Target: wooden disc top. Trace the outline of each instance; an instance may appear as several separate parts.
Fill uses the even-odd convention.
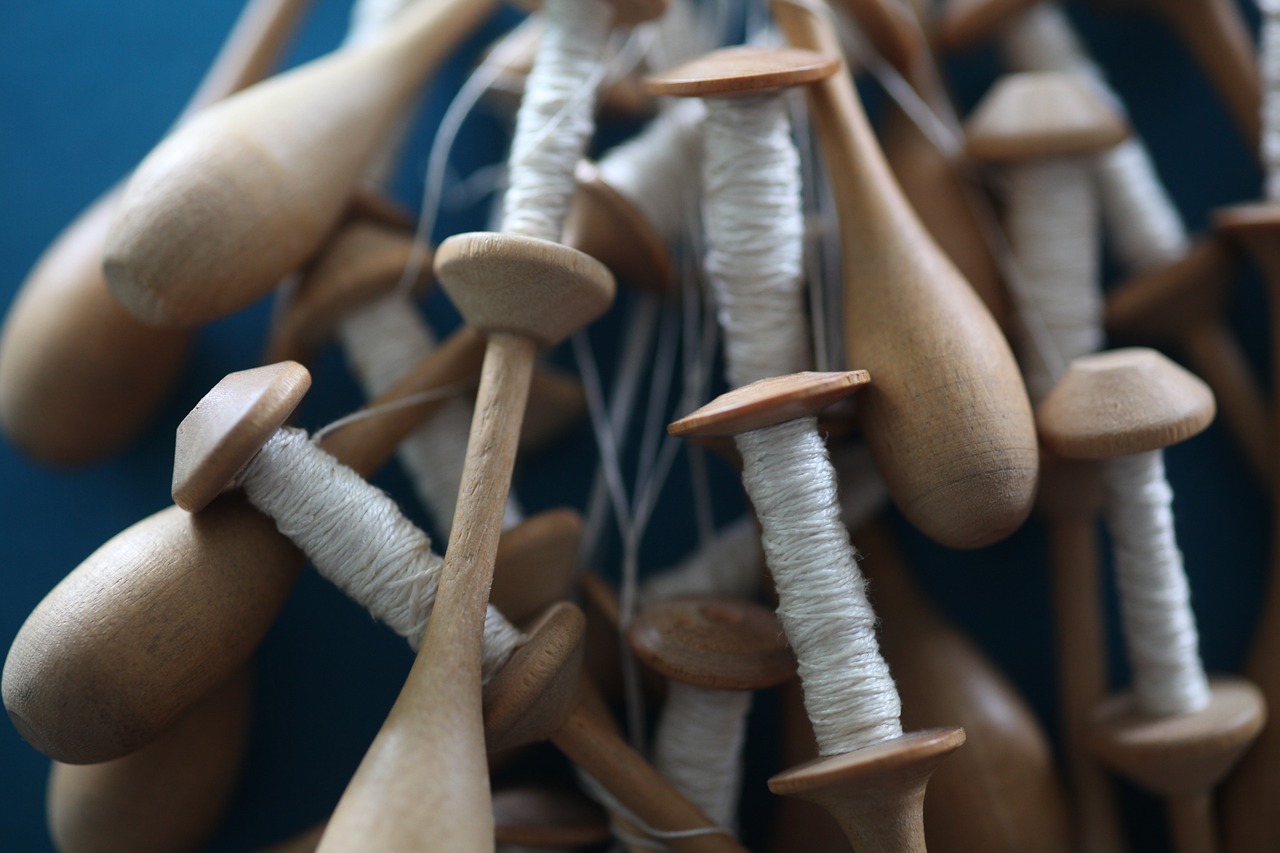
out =
[[[330,340],[341,322],[359,308],[394,292],[408,266],[416,257],[420,266],[412,285],[414,294],[421,293],[432,280],[432,254],[428,246],[415,244],[410,233],[368,220],[356,219],[343,226],[307,271],[295,297],[291,300],[269,343],[266,360],[273,362],[286,360],[309,361],[317,350]]]
[[[731,436],[813,415],[840,399],[848,396],[871,381],[867,370],[840,372],[805,372],[764,379],[728,392],[683,418],[669,425],[669,433],[676,436]]]
[[[646,606],[636,617],[629,630],[629,642],[636,655],[646,666],[673,680],[709,689],[732,690],[759,690],[780,684],[790,679],[796,670],[796,661],[786,642],[784,631],[772,611],[750,602],[731,598],[701,597],[667,600]]]
[[[552,346],[605,313],[615,294],[614,277],[602,263],[582,252],[560,244],[519,235],[490,232],[475,232],[451,236],[436,249],[435,272],[442,286],[469,324],[485,332],[508,332],[527,335],[545,346]]]
[[[306,368],[294,361],[275,364],[229,374],[204,396],[180,424],[177,431],[172,489],[173,501],[183,509],[193,513],[202,509],[235,480],[237,475],[289,416],[310,387],[311,377]]]
[[[780,795],[819,799],[814,794],[823,791],[840,791],[843,797],[852,791],[879,789],[899,779],[910,780],[931,772],[935,765],[965,742],[965,733],[961,727],[927,729],[910,733],[839,755],[815,759],[771,777],[767,783],[771,791]]]
[[[967,151],[975,159],[990,161],[1014,161],[1091,154],[1114,146],[1129,136],[1129,129],[1125,118],[1087,82],[1075,74],[1052,72],[1032,72],[1006,75],[997,82],[978,105],[966,123]]]
[[[607,816],[602,807],[576,790],[564,788],[522,786],[494,791],[493,802],[496,841],[504,843],[547,848],[578,847],[607,841],[611,835]]]
[[[1164,448],[1180,442],[1202,431],[1212,421],[1216,410],[1213,394],[1203,381],[1155,350],[1129,347],[1075,359],[1052,392],[1037,406],[1036,415],[1041,440],[1048,449],[1062,457],[1073,459],[1106,459]]]
[[[800,49],[772,49],[744,46],[720,49],[645,79],[645,86],[652,94],[689,97],[728,97],[761,94],[774,90],[817,82],[833,74],[841,65],[840,58]]]

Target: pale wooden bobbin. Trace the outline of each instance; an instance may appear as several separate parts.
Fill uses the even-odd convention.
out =
[[[1137,695],[1129,692],[1105,701],[1095,709],[1089,732],[1090,744],[1098,758],[1140,785],[1167,798],[1174,848],[1182,853],[1218,850],[1217,826],[1211,808],[1213,787],[1222,779],[1261,730],[1266,713],[1261,691],[1244,679],[1219,677],[1210,681],[1208,706],[1175,714],[1158,714],[1142,707]],[[1160,450],[1199,433],[1211,422],[1214,412],[1212,392],[1201,381],[1153,350],[1127,349],[1075,359],[1057,387],[1036,409],[1046,447],[1064,459],[1100,460]]]
[[[101,268],[104,240],[122,189],[118,184],[74,219],[47,248],[20,287],[0,333],[0,428],[13,445],[40,461],[60,465],[80,465],[95,461],[121,448],[141,430],[164,401],[181,371],[191,344],[190,334],[141,324],[111,297]],[[234,28],[178,122],[183,121],[208,105],[267,76],[310,0],[255,0],[246,5]]]
[[[1129,343],[1176,347],[1183,353],[1192,369],[1210,385],[1221,415],[1259,483],[1269,489],[1274,489],[1271,437],[1273,430],[1264,392],[1239,343],[1227,326],[1227,307],[1236,282],[1237,252],[1219,236],[1210,235],[1173,263],[1127,279],[1107,292],[1105,324],[1109,335]]]
[[[663,292],[673,285],[674,274],[666,245],[656,226],[638,209],[634,203],[605,180],[598,166],[583,160],[578,166],[575,175],[578,188],[564,223],[563,242],[601,261],[623,280],[645,290]]]
[[[247,667],[203,698],[156,741],[129,755],[102,764],[74,765],[53,763],[46,795],[46,811],[50,834],[58,850],[73,853],[84,851],[131,853],[147,850],[184,850],[204,847],[210,840],[231,801],[245,757],[251,712],[252,676]]]
[[[493,843],[480,702],[480,646],[498,539],[536,348],[556,343],[605,312],[613,297],[614,281],[605,266],[574,249],[532,238],[492,232],[452,236],[436,250],[435,274],[468,322],[489,335],[452,535],[441,573],[436,610],[404,689],[336,809],[322,847],[349,849],[356,839],[390,849],[417,843],[443,849],[482,849]],[[414,818],[391,819],[395,809],[408,805],[385,796],[388,779],[415,790]],[[453,687],[446,692],[433,687],[446,681]],[[412,737],[413,751],[403,747],[405,737]]]
[[[495,790],[493,797],[495,838],[499,845],[508,844],[534,848],[572,848],[603,843],[611,838],[607,817],[603,809],[578,791],[566,788],[520,786]]]
[[[192,326],[234,312],[266,293],[285,275],[304,263],[336,225],[358,181],[422,82],[455,45],[484,20],[495,5],[494,0],[415,3],[382,37],[319,59],[204,112],[168,138],[145,159],[127,185],[106,242],[104,270],[113,293],[133,315],[159,326]]]
[[[894,500],[911,522],[936,541],[954,547],[978,547],[998,540],[1016,529],[1030,512],[1038,470],[1038,457],[1031,411],[1013,355],[989,312],[930,238],[892,178],[846,72],[842,71],[808,88],[809,97],[828,173],[839,177],[834,186],[845,262],[845,343],[847,363],[865,367],[876,376],[876,384],[858,402],[865,435]],[[790,44],[834,56],[839,44],[828,20],[803,2],[776,0],[771,7]]]
[[[484,703],[485,731],[493,752],[547,739],[623,806],[651,829],[664,833],[663,841],[675,850],[729,853],[744,850],[736,839],[716,825],[624,740],[594,687],[581,675],[585,619],[581,611],[564,604],[544,617],[543,627],[486,686]]]
[[[238,493],[223,496],[195,517],[175,506],[152,515],[112,538],[84,561],[42,600],[19,630],[6,659],[3,678],[4,703],[16,728],[35,748],[53,758],[72,763],[102,762],[127,754],[150,742],[187,708],[238,669],[252,654],[286,599],[304,563],[302,554]],[[327,435],[320,446],[364,475],[372,474],[392,453],[400,440],[439,405],[439,400],[387,410]],[[469,380],[479,371],[484,341],[475,330],[463,328],[370,408]],[[554,523],[536,545],[563,554],[563,526]]]
[[[796,665],[779,622],[771,611],[747,601],[724,597],[676,598],[647,605],[637,613],[626,634],[631,649],[646,667],[668,679],[668,703],[655,733],[655,765],[715,822],[732,829],[736,825],[737,803],[741,791],[742,751],[752,693],[780,685],[794,677]],[[727,755],[694,756],[693,737],[672,730],[679,725],[693,726],[695,732],[723,731],[736,738]],[[675,691],[684,691],[691,700],[684,715],[670,709]],[[709,693],[708,701],[698,702],[696,696]],[[727,703],[716,700],[720,695],[729,696]],[[695,712],[702,719],[686,719]]]
[[[858,853],[924,850],[923,801],[928,778],[939,761],[964,743],[964,730],[951,728],[894,736],[842,754],[828,755],[773,777],[768,784],[775,793],[813,800],[831,812]],[[813,417],[818,411],[868,382],[865,370],[841,374],[797,374],[757,382],[724,395],[668,428],[675,435],[735,435],[765,430],[793,420]],[[795,647],[803,675],[806,666],[822,667],[818,661],[805,661],[811,650]],[[788,593],[775,571],[781,611],[788,608]],[[877,649],[857,649],[858,655],[878,655]],[[822,679],[843,678],[845,674],[821,673]],[[744,479],[751,473],[751,460],[745,459]],[[788,631],[794,647],[797,637],[793,625]],[[768,556],[770,535],[767,525],[764,534]],[[819,734],[819,751],[827,749]],[[806,694],[817,688],[806,685]],[[807,694],[806,705],[814,713]]]
[[[1228,849],[1234,853],[1280,845],[1280,816],[1273,807],[1275,791],[1280,790],[1280,726],[1268,725],[1225,784],[1221,796],[1224,836]],[[1213,212],[1214,229],[1243,247],[1261,274],[1269,296],[1272,377],[1280,360],[1280,348],[1274,344],[1280,324],[1280,252],[1275,248],[1280,231],[1280,204],[1256,203],[1235,206]],[[1280,583],[1280,537],[1273,540],[1267,591],[1244,672],[1261,687],[1270,707],[1280,707]],[[1270,437],[1274,463],[1280,460],[1274,452],[1275,430],[1280,410],[1280,398],[1273,383]],[[1273,466],[1270,474],[1272,482],[1280,482],[1280,470]],[[1280,502],[1273,504],[1273,519],[1280,518]]]

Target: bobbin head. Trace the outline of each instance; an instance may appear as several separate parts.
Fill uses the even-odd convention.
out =
[[[1061,380],[1035,410],[1041,440],[1049,450],[1067,459],[1106,459],[1165,448],[1198,434],[1212,422],[1216,409],[1212,392],[1203,381],[1155,350],[1138,347],[1094,354],[1073,360]]]
[[[546,739],[556,732],[568,718],[578,699],[586,618],[578,607],[568,602],[559,602],[551,607],[531,630],[528,641],[518,649],[484,688],[485,735],[489,750],[495,752]]]
[[[937,40],[943,47],[954,50],[970,45],[992,35],[1017,15],[1038,4],[1041,0],[950,0],[941,11],[936,33]]]
[[[605,842],[611,837],[608,818],[602,807],[575,789],[558,787],[518,787],[495,790],[493,797],[495,840],[501,843],[543,848],[574,848]]]
[[[1091,751],[1106,764],[1148,790],[1167,796],[1194,794],[1211,789],[1223,779],[1262,730],[1267,717],[1266,702],[1259,688],[1244,678],[1218,676],[1210,680],[1210,702],[1203,710],[1158,717],[1140,711],[1133,694],[1125,693],[1103,702],[1092,716],[1086,733]]]
[[[181,508],[193,513],[202,509],[236,480],[239,473],[291,414],[310,387],[311,377],[306,368],[295,362],[283,362],[229,374],[204,396],[178,426],[172,487],[172,499]]]
[[[1029,72],[1006,75],[999,79],[974,110],[966,123],[966,150],[976,160],[1007,162],[1088,155],[1113,147],[1128,137],[1129,129],[1124,117],[1088,83],[1078,75],[1058,72]]]
[[[784,631],[774,614],[768,609],[744,600],[714,597],[698,597],[666,600],[649,605],[638,613],[629,630],[628,637],[632,650],[647,667],[674,681],[714,690],[761,690],[784,683],[795,674],[797,663],[786,642]]]
[[[603,264],[582,252],[560,244],[519,235],[490,232],[475,232],[452,236],[439,245],[435,258],[436,277],[469,324],[485,332],[508,332],[526,335],[544,346],[554,345],[602,315],[610,305],[616,291],[613,276]]]
[[[598,168],[588,161],[579,161],[575,171],[577,189],[564,223],[564,243],[586,253],[602,262],[617,275],[645,290],[661,292],[670,288],[673,278],[670,258],[663,240],[647,217],[629,200],[604,180]]]
[[[289,302],[269,341],[265,360],[272,362],[287,360],[310,361],[317,350],[330,340],[343,320],[359,309],[395,292],[410,263],[418,263],[417,273],[410,285],[415,295],[421,294],[431,282],[432,256],[429,247],[416,243],[409,232],[366,219],[355,219],[343,225],[306,271],[296,294]]]
[[[762,95],[789,87],[814,83],[833,75],[841,66],[841,58],[801,49],[773,49],[743,46],[721,49],[646,78],[646,86],[652,94],[685,97],[719,98]]]
[[[504,533],[499,542],[495,565],[502,570],[495,573],[490,593],[490,602],[514,624],[521,625],[542,612],[554,602],[569,597],[583,529],[583,519],[575,509],[561,508],[547,510],[530,517]]]
[[[1196,242],[1187,253],[1175,261],[1130,278],[1112,290],[1107,297],[1105,325],[1109,334],[1124,338],[1151,341],[1175,341],[1187,330],[1224,315],[1227,300],[1235,281],[1236,254],[1221,238],[1211,237]]]
[[[727,392],[694,412],[669,425],[668,432],[675,436],[732,436],[811,416],[837,401],[850,395],[871,381],[867,370],[840,372],[805,372],[764,379]]]

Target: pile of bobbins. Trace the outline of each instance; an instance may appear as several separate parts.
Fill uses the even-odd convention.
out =
[[[256,849],[327,817],[395,696],[407,667],[402,645],[348,604],[307,573],[294,600],[283,610],[281,624],[266,640],[266,658],[258,663],[254,733],[239,800],[233,801],[228,826],[215,849]],[[246,314],[220,322],[191,343],[188,333],[159,332],[150,327],[127,326],[137,335],[161,337],[163,347],[145,372],[125,380],[127,389],[138,383],[138,393],[165,394],[169,379],[162,376],[161,365],[177,372],[177,400],[147,415],[149,426],[117,455],[87,474],[54,475],[15,456],[5,462],[6,492],[15,498],[5,542],[11,544],[10,575],[3,583],[17,591],[11,597],[15,611],[3,625],[6,643],[17,635],[20,622],[56,582],[98,545],[167,501],[168,470],[172,465],[171,434],[179,419],[224,373],[256,363],[268,311],[254,307]],[[1046,559],[1037,539],[1040,522],[1032,521],[1006,541],[971,553],[940,549],[913,532],[900,515],[891,519],[895,539],[903,540],[911,562],[946,614],[974,632],[986,655],[1011,672],[1016,682],[1032,697],[1031,709],[1009,689],[1010,705],[1026,720],[989,736],[1017,744],[1029,767],[1041,766],[1042,775],[1032,775],[1043,825],[1062,833],[1065,821],[1061,804],[1067,801],[1059,780],[1046,769],[1051,760],[1044,741],[1053,702],[1041,671],[1049,669],[1048,608],[1041,600],[1046,594],[1040,568]],[[1253,632],[1250,620],[1235,614],[1224,620],[1221,614],[1229,606],[1261,599],[1265,553],[1265,498],[1244,460],[1260,458],[1256,436],[1248,453],[1237,451],[1218,426],[1170,454],[1169,466],[1179,488],[1174,507],[1193,588],[1193,602],[1197,607],[1203,654],[1212,671],[1237,671]],[[1208,89],[1193,88],[1185,97],[1193,103],[1194,119],[1139,74],[1153,74],[1149,69],[1133,72],[1131,56],[1129,66],[1119,64],[1112,81],[1130,102],[1130,118],[1156,152],[1161,175],[1171,186],[1190,222],[1205,227],[1204,211],[1257,196],[1257,181],[1246,161],[1247,146],[1234,137],[1228,113],[1209,100]],[[559,801],[542,789],[527,791],[507,788],[508,780],[529,783],[533,768],[561,762],[546,752],[527,752],[508,771],[493,771],[501,786],[492,797],[499,842],[569,846],[600,844],[609,831],[609,821],[633,834],[637,828],[616,810],[609,816],[572,794]],[[584,427],[522,458],[517,478],[521,496],[533,511],[564,501],[581,507],[585,502],[585,472],[595,460],[589,432]],[[1108,55],[1123,53],[1119,43],[1140,38],[1143,45],[1153,44],[1150,67],[1174,67],[1180,81],[1200,79],[1166,41],[1135,14],[1113,18],[1085,9],[1074,9],[1109,73]],[[779,805],[765,792],[763,771],[748,770],[745,797],[746,809],[739,821],[742,841],[752,849],[801,849],[823,849],[798,829],[792,836],[773,834],[782,821],[764,816]],[[912,42],[910,19],[895,16],[894,4],[883,6],[870,1],[841,3],[832,1],[842,14],[852,11],[888,60],[908,68],[923,39]],[[4,747],[12,746],[13,761],[3,752],[6,779],[22,791],[14,794],[24,825],[36,826],[31,838],[43,838],[39,804],[48,764],[10,731]],[[1265,363],[1260,288],[1248,279],[1233,304],[1215,289],[1203,314],[1192,318],[1178,306],[1178,323],[1217,321],[1216,313],[1224,301],[1237,307],[1227,315],[1234,332],[1243,334],[1246,355],[1256,364]],[[688,502],[677,499],[670,506],[661,504],[649,536],[664,540],[644,559],[647,570],[673,564],[694,547]],[[338,366],[317,363],[317,385],[301,414],[301,422],[313,428],[360,405]],[[928,708],[915,681],[903,686],[904,703],[918,702],[917,711],[907,708],[903,715],[910,732],[943,725],[965,725],[970,733],[969,743],[943,762],[930,790],[944,790],[943,773],[949,762],[960,762],[968,751],[984,750],[974,738],[979,724],[936,718],[947,709]],[[209,701],[238,709],[221,717],[228,758],[244,740],[244,675],[238,669],[231,683]],[[67,419],[34,430],[35,435],[45,431],[55,446],[84,432],[119,448],[115,425],[101,403],[103,420]],[[23,529],[40,514],[52,516],[49,504],[72,499],[83,501],[92,493],[90,508],[75,510],[75,530],[61,529],[43,545]],[[27,254],[5,267],[15,288],[38,251],[77,205],[60,195],[60,209],[48,215],[48,227],[30,240]],[[1159,849],[1159,819],[1148,814],[1156,807],[1142,801],[1127,808],[1134,850]],[[749,746],[753,766],[766,762],[777,736],[764,730],[778,703],[765,698],[760,719],[753,718]],[[86,803],[103,781],[77,781],[74,772],[60,765],[54,778],[62,790],[50,803]],[[60,829],[60,842],[75,850],[74,832],[94,832],[87,804],[68,813],[51,811],[50,821]],[[1210,169],[1211,156],[1185,154],[1178,140],[1191,120],[1214,130],[1204,147],[1222,154]],[[356,206],[364,220],[403,226],[412,222],[378,201],[365,201]],[[878,534],[866,544],[872,603],[877,604],[875,570],[892,550]],[[594,335],[598,351],[609,349],[618,320],[633,298],[628,294]],[[1006,821],[1021,801],[1014,790],[987,792],[986,803]],[[988,82],[971,69],[960,77],[960,102],[973,103]],[[109,399],[122,394],[102,378],[81,376],[71,361],[59,366],[82,385],[93,385]],[[414,499],[394,472],[377,479],[415,516]],[[889,24],[904,25],[898,56],[875,23],[888,8]],[[934,838],[926,800],[925,835],[936,850],[965,849],[963,837]],[[319,690],[304,679],[323,679],[332,685],[302,708],[289,704],[289,693]],[[741,506],[742,500],[726,473],[719,481],[718,508]],[[893,631],[895,647],[911,646],[892,609],[879,613],[887,631]],[[346,11],[338,3],[319,0],[312,20],[333,23]],[[1151,344],[1170,347],[1170,355],[1181,356],[1176,347],[1190,345],[1161,328]],[[1145,335],[1138,322],[1115,313],[1112,325],[1117,340],[1131,328]],[[902,678],[914,678],[910,652],[903,652],[901,670],[887,647],[890,667]],[[593,562],[611,580],[618,574],[607,549]],[[927,642],[962,643],[949,628],[933,630]],[[429,296],[432,320],[447,313],[444,295]],[[801,752],[770,764],[774,771],[796,764],[806,756]],[[651,696],[662,694],[661,677],[645,676]],[[194,345],[195,361],[183,372],[181,352]],[[399,262],[398,256],[377,273],[389,282]],[[981,795],[968,818],[975,824],[983,824]],[[319,834],[300,837],[298,849],[313,849]],[[279,790],[296,790],[296,802],[279,804]],[[8,424],[6,406],[11,398],[0,392],[0,422]],[[222,766],[209,771],[220,778],[234,778],[236,770]],[[318,775],[309,769],[332,760],[338,768]],[[1203,176],[1223,174],[1227,177],[1214,187],[1205,186]],[[154,140],[155,130],[131,157],[134,163]],[[562,772],[556,792],[574,786],[571,776]],[[455,67],[449,83],[435,83],[439,92],[461,80]],[[1156,132],[1161,119],[1174,129],[1167,139]],[[150,381],[167,386],[147,393],[141,383]],[[440,239],[455,230],[446,215]],[[983,688],[1003,697],[1004,684]],[[703,839],[712,845],[727,840],[710,834]],[[1222,241],[1214,244],[1217,252],[1233,251]],[[687,414],[687,410],[669,412],[668,421]],[[1120,661],[1118,644],[1112,643],[1112,660]],[[944,789],[954,792],[965,787],[963,780]],[[349,738],[337,732],[343,726],[353,729]],[[229,791],[229,780],[210,784]],[[568,825],[562,829],[549,825],[559,818]],[[485,37],[498,35],[499,27],[487,28]],[[119,497],[120,483],[128,483],[129,492]],[[5,355],[0,350],[0,375],[3,379]],[[621,285],[629,284],[624,274],[615,269]],[[121,349],[140,340],[139,336],[122,342]],[[134,824],[147,823],[149,817],[132,817]],[[1165,83],[1172,91],[1186,91],[1175,83]],[[79,783],[90,793],[71,793]],[[514,20],[515,13],[505,11],[504,23]],[[796,2],[793,6],[806,9],[817,4]],[[500,145],[494,144],[494,158],[501,158]],[[184,724],[199,719],[200,707]],[[436,541],[437,550],[444,552],[445,540]],[[994,668],[988,660],[971,665]],[[8,835],[22,840],[21,828]],[[280,716],[283,708],[290,708],[287,721]],[[596,651],[588,638],[588,658]],[[665,843],[678,846],[683,842],[668,838]],[[875,387],[877,371],[872,370],[871,387]],[[401,191],[402,202],[413,194]],[[119,174],[101,178],[101,185]],[[967,650],[954,658],[966,660]],[[599,225],[599,213],[590,222]],[[310,44],[319,43],[313,32]],[[847,364],[852,369],[867,365]],[[330,743],[345,738],[345,744]]]

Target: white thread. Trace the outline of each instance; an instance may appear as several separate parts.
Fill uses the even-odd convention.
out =
[[[414,365],[426,358],[436,348],[436,341],[407,294],[396,292],[354,311],[339,324],[338,333],[349,361],[367,396],[374,399],[386,392]],[[436,412],[403,440],[396,454],[410,475],[417,495],[434,518],[439,532],[448,537],[453,522],[472,416],[472,406],[464,398],[454,398],[442,404]],[[504,515],[504,530],[522,521],[522,513],[515,497],[509,494]]]
[[[654,748],[654,766],[714,823],[731,828],[736,825],[737,803],[742,783],[742,763],[740,759],[746,733],[746,718],[753,700],[751,691],[707,689],[668,679],[666,699],[658,725]]]
[[[1064,365],[1066,361],[1097,350],[1102,344],[1102,296],[1096,284],[1098,273],[1097,203],[1095,190],[1088,178],[1088,165],[1084,159],[1061,158],[1050,161],[1018,164],[1008,172],[1008,237],[1022,274],[1025,297],[1033,305]],[[1032,400],[1044,399],[1060,377],[1046,370],[1047,365],[1029,363],[1023,366]]]
[[[719,531],[705,544],[676,566],[652,575],[640,586],[639,597],[642,604],[672,598],[702,595],[719,595],[750,599],[758,591],[763,565],[763,556],[754,523],[748,516],[743,516]]]
[[[612,8],[601,0],[545,0],[542,11],[546,26],[517,116],[516,129],[510,156],[510,184],[504,198],[503,230],[508,232],[557,242],[576,186],[572,176],[594,127],[592,113],[595,89],[584,91],[583,81],[602,75],[600,60],[613,19]]]
[[[799,180],[799,157],[791,141],[785,103],[778,97],[745,97],[728,100],[708,99],[705,127],[703,220],[707,246],[705,268],[717,299],[730,385],[739,386],[768,377],[805,370],[810,364],[810,337],[802,305],[803,220]]]
[[[574,772],[584,793],[605,808],[610,817],[610,827],[615,837],[629,844],[656,850],[670,850],[668,846],[654,843],[654,839],[677,839],[719,834],[735,835],[734,831],[722,826],[709,826],[680,830],[661,830],[649,824],[637,815],[601,783],[580,767],[574,766]],[[615,822],[615,817],[622,817],[640,836]]]
[[[1270,201],[1280,201],[1280,3],[1275,0],[1258,0],[1258,6],[1263,15],[1259,43],[1259,67],[1263,88],[1261,116],[1262,122],[1260,153],[1266,177],[1266,198]]]
[[[691,193],[696,191],[696,177],[701,159],[701,141],[699,133],[705,114],[702,103],[695,99],[679,99],[666,106],[640,134],[611,150],[597,163],[602,179],[634,204],[666,242],[671,243],[683,229]]]
[[[901,702],[875,637],[876,617],[866,597],[866,584],[839,513],[835,476],[812,416],[746,433],[735,438],[743,459],[743,481],[762,528],[762,542],[779,600],[777,613],[797,658],[808,713],[822,757],[841,754],[901,735]]]
[[[1108,494],[1107,513],[1114,546],[1114,558],[1126,644],[1133,672],[1133,687],[1141,709],[1152,714],[1163,715],[1194,712],[1207,706],[1210,697],[1207,679],[1198,653],[1198,639],[1181,553],[1174,538],[1172,512],[1173,491],[1166,480],[1161,452],[1153,451],[1112,460],[1105,466],[1103,480]]]
[[[404,638],[416,650],[429,622],[443,560],[432,551],[429,538],[406,519],[389,497],[315,445],[301,429],[283,428],[275,433],[243,471],[242,486],[251,504],[276,521],[277,528],[303,551],[321,574]],[[485,619],[482,671],[486,680],[501,667],[523,641],[522,635],[491,605]]]

